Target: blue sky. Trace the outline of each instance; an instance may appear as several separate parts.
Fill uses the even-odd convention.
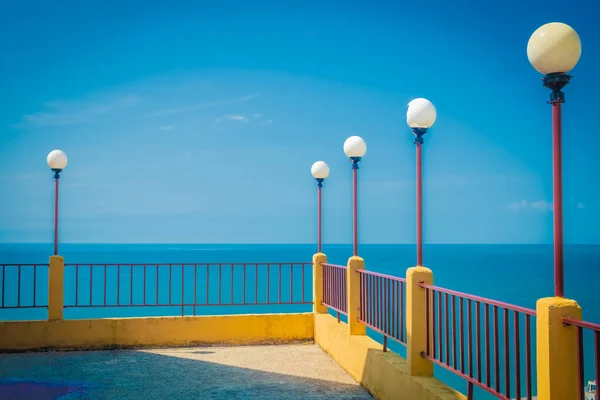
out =
[[[597,26],[600,4],[590,1],[516,1],[325,2],[227,1],[214,2],[48,1],[4,0],[0,14],[0,158],[4,166],[0,179],[0,242],[50,242],[52,235],[52,175],[46,165],[46,154],[57,147],[67,152],[70,162],[61,179],[61,240],[65,242],[117,242],[310,243],[316,240],[316,185],[309,172],[313,161],[325,160],[332,170],[324,188],[324,241],[331,243],[351,242],[351,167],[341,148],[347,136],[361,135],[369,147],[360,170],[360,242],[365,243],[414,243],[414,145],[405,121],[406,104],[415,97],[426,97],[437,106],[438,120],[425,139],[424,226],[426,243],[550,243],[552,238],[551,123],[547,91],[526,57],[527,40],[535,29],[546,22],[561,21],[572,25],[582,37],[583,53],[567,91],[564,118],[564,156],[565,242],[570,243],[600,243],[599,127],[596,116],[600,44]]]

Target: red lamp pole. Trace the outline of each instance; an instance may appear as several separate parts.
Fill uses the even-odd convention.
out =
[[[58,225],[59,203],[59,181],[61,169],[54,169],[55,175],[54,173],[55,186],[55,190],[54,221],[54,255],[58,255]]]
[[[414,142],[416,146],[416,231],[417,263],[418,267],[423,265],[423,241],[422,218],[422,154],[423,136],[427,132],[427,128],[411,128],[416,137]]]
[[[563,73],[554,73],[546,75],[543,79],[544,86],[552,90],[549,103],[552,105],[552,132],[553,154],[553,185],[554,239],[554,294],[558,297],[564,297],[564,255],[563,232],[563,208],[562,185],[562,105],[565,101],[565,96],[561,89],[568,84],[571,77]]]
[[[422,238],[422,143],[416,143],[416,233],[417,255],[417,265],[422,267],[423,263]]]
[[[318,253],[322,253],[322,187],[322,183],[324,179],[318,178],[317,177],[318,187]]]
[[[357,192],[358,181],[357,176],[359,167],[358,163],[362,157],[350,157],[352,162],[353,174],[353,255],[358,257],[358,227]]]

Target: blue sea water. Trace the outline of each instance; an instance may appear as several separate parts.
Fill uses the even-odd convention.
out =
[[[536,299],[553,295],[553,254],[551,245],[424,245],[424,264],[433,270],[436,285],[534,309]],[[174,303],[181,302],[182,270],[178,263],[273,263],[310,262],[315,249],[313,245],[209,245],[63,244],[59,251],[68,264],[163,263],[172,264],[172,287],[168,289],[168,268],[147,269],[147,286],[146,301],[167,304],[170,296]],[[585,321],[600,323],[600,245],[568,245],[565,249],[565,294],[580,303]],[[247,271],[246,302],[264,302],[267,298],[289,300],[291,291],[294,302],[312,299],[311,266],[306,266],[303,289],[301,266],[296,265],[291,276],[289,266],[273,266],[268,270],[271,281],[267,289],[267,267],[262,265],[258,273],[259,291],[255,293],[256,273],[252,267]],[[404,277],[406,268],[415,263],[415,245],[361,245],[359,251],[368,270]],[[196,274],[197,295],[206,298],[205,287],[209,287],[209,302],[227,301],[242,302],[242,271],[237,266],[232,275],[230,268],[223,268],[221,293],[219,289],[217,269],[211,270],[209,280],[205,278],[206,267],[198,267]],[[165,315],[193,315],[193,306],[175,307],[69,308],[65,310],[65,318],[90,318]],[[141,268],[134,270],[132,276],[127,268],[121,271],[119,294],[116,283],[117,268],[108,266],[107,271],[107,305],[114,304],[118,295],[123,303],[129,301],[128,284],[133,286],[133,304],[142,302],[144,276]],[[50,244],[0,244],[0,264],[24,264],[47,263],[52,250]],[[249,306],[205,306],[196,308],[196,315],[274,312],[302,312],[312,310],[310,305],[255,305]],[[46,319],[46,309],[0,309],[0,320]],[[353,250],[350,245],[323,245],[329,262],[344,265]],[[78,303],[90,304],[89,269],[80,267]],[[93,304],[103,305],[104,274],[102,268],[93,271]],[[65,304],[75,305],[75,282],[74,267],[65,269]],[[20,294],[23,304],[31,302],[33,270],[24,268],[22,272],[22,290]],[[435,375],[464,393],[467,389],[464,380],[436,366]],[[6,268],[5,303],[16,302],[15,269]],[[593,337],[585,333],[586,379],[593,379]],[[184,269],[185,303],[193,302],[194,266]],[[37,272],[36,296],[38,300],[47,298],[47,274],[42,267]],[[403,346],[392,342],[389,349],[402,355],[406,354]],[[488,394],[476,388],[475,399],[491,398]],[[157,279],[161,290],[157,299],[155,288]],[[381,341],[381,336],[374,332],[368,332],[375,339]],[[524,376],[524,360],[522,356],[521,376]],[[515,343],[510,339],[511,357]],[[532,336],[535,330],[535,319],[532,319]],[[524,340],[523,324],[519,335]],[[535,363],[532,368],[535,388]],[[535,335],[531,346],[535,350]]]

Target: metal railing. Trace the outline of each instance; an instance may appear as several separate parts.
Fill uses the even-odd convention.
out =
[[[402,344],[406,345],[405,315],[405,291],[406,279],[365,270],[358,270],[359,275],[360,297],[360,308],[359,321],[373,330],[383,335],[383,351],[387,351],[387,339],[390,338]]]
[[[0,286],[0,309],[48,308],[48,298],[47,294],[48,286],[48,264],[0,264],[0,277],[1,281]]]
[[[422,283],[420,286],[426,290],[426,307],[427,319],[426,334],[428,339],[426,349],[422,356],[463,378],[468,381],[468,398],[473,399],[473,384],[501,399],[510,400],[513,392],[517,399],[532,399],[532,372],[531,317],[537,316],[534,310]],[[510,333],[511,317],[512,313],[512,359]],[[524,326],[524,338],[521,337],[521,322]],[[523,372],[521,364],[524,356],[525,367]],[[524,340],[524,355],[521,344]],[[482,358],[482,347],[486,356]],[[522,387],[524,373],[525,388]],[[493,329],[493,337],[489,331]],[[483,322],[481,317],[483,307]],[[467,337],[465,347],[465,333]]]
[[[192,307],[195,316],[197,307],[216,306],[298,305],[312,304],[312,299],[306,299],[306,270],[312,271],[312,263],[300,262],[285,263],[230,263],[124,264],[65,264],[65,308],[132,307],[181,307],[181,314],[185,315],[185,307]]]
[[[340,314],[347,315],[347,269],[345,266],[323,263],[323,297],[322,304],[337,312],[337,317],[339,323],[340,321]]]
[[[578,368],[578,380],[579,400],[586,400],[590,398],[586,396],[585,390],[584,347],[584,328],[593,331],[594,341],[594,373],[596,386],[600,381],[600,324],[596,324],[583,321],[566,318],[562,318],[563,324],[576,327],[577,331],[577,346]],[[596,387],[594,399],[596,400],[600,400],[600,393]]]

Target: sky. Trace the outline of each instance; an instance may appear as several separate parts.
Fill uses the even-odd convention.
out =
[[[51,150],[62,149],[70,160],[60,179],[60,237],[62,242],[105,243],[315,243],[317,186],[309,171],[313,161],[324,160],[332,171],[323,188],[323,236],[325,243],[350,243],[352,239],[351,165],[341,149],[347,136],[360,135],[369,147],[359,169],[359,239],[361,243],[415,243],[415,148],[405,117],[407,102],[421,96],[433,101],[437,109],[438,119],[424,139],[424,239],[426,243],[552,243],[552,156],[550,95],[526,57],[527,42],[536,27],[557,20],[575,27],[582,39],[582,56],[565,91],[563,130],[564,222],[566,243],[600,243],[600,156],[600,121],[596,118],[600,43],[597,25],[600,3],[589,0],[559,1],[333,1],[70,1],[1,0],[0,5],[0,198],[0,242],[51,242],[53,225],[53,179],[45,158]]]

